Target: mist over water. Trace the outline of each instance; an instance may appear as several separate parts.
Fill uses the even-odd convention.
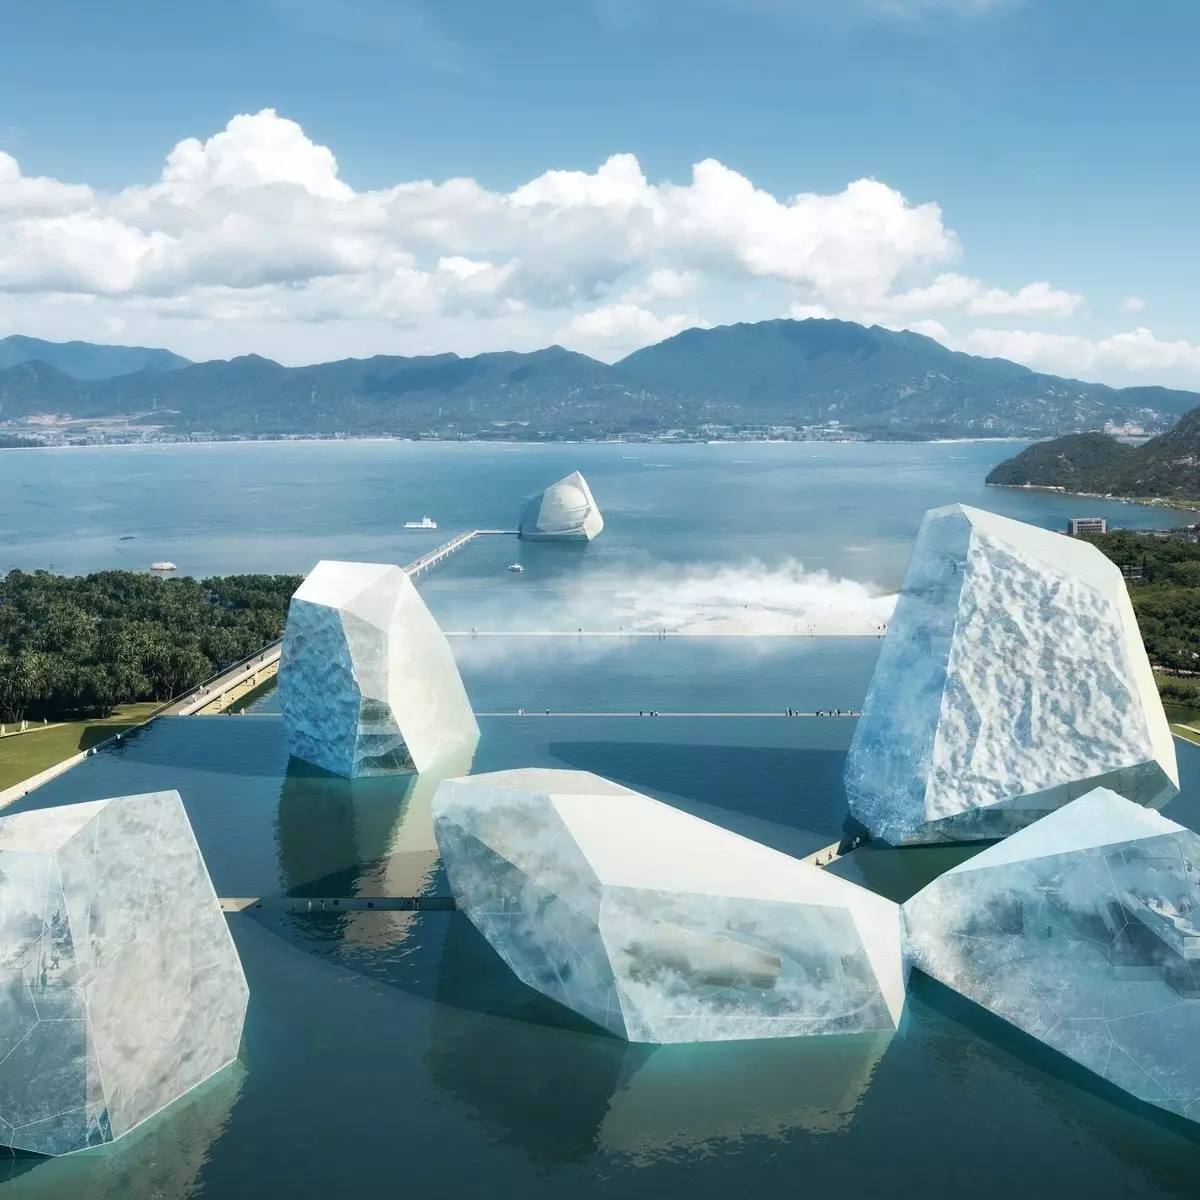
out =
[[[472,591],[453,607],[454,631],[665,633],[704,636],[875,636],[884,632],[897,598],[856,580],[837,578],[825,570],[807,571],[801,562],[786,561],[776,567],[752,560],[739,565],[670,563],[654,568],[628,570],[613,566],[582,570],[544,584],[519,578],[489,592]]]

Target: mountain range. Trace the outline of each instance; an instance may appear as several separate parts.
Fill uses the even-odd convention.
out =
[[[190,365],[190,360],[164,349],[94,344],[80,341],[56,343],[19,335],[0,338],[0,371],[30,361],[39,361],[79,380],[98,380],[148,369],[170,369]]]
[[[465,358],[452,354],[415,357],[379,356],[291,368],[255,355],[193,364],[167,351],[77,343],[53,344],[13,336],[0,341],[0,424],[11,430],[43,416],[89,422],[128,418],[135,424],[157,426],[164,436],[392,435],[462,437],[590,438],[719,426],[737,429],[838,424],[840,428],[878,437],[1044,436],[1130,419],[1163,429],[1200,402],[1200,394],[1155,387],[1115,388],[1042,374],[1002,359],[987,359],[953,351],[922,335],[834,320],[773,321],[688,330],[610,365],[557,346],[528,353],[496,352]]]
[[[1035,444],[995,467],[985,480],[995,485],[1063,487],[1066,491],[1135,498],[1153,498],[1200,501],[1200,407],[1184,415],[1173,429],[1138,446],[1125,445],[1104,434],[1092,432],[1066,436]]]

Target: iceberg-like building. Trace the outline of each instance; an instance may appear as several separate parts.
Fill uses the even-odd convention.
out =
[[[0,819],[0,1146],[43,1155],[59,1155],[118,1139],[236,1059],[249,995],[241,964],[178,792],[168,791],[25,812]]]
[[[1121,572],[1092,545],[964,505],[929,510],[924,518],[847,759],[844,780],[851,814],[874,835],[893,844],[1001,838],[1100,785],[1147,806],[1159,808],[1179,790],[1174,745]]]
[[[575,471],[525,503],[519,522],[519,536],[526,540],[549,540],[590,541],[604,529],[603,519],[588,485],[581,473]]]
[[[1200,1121],[1200,836],[1106,789],[1097,789],[945,873],[903,905],[910,961],[924,972],[1141,1100]]]
[[[479,730],[449,644],[405,571],[396,565],[320,561],[291,598],[279,668],[279,692],[292,755],[345,777],[386,774],[398,770],[425,770],[476,746]]]
[[[845,880],[588,772],[522,769],[445,781],[433,799],[436,838],[458,905],[523,982],[630,1042],[670,1043],[894,1030],[903,1011],[905,979],[898,906]]]

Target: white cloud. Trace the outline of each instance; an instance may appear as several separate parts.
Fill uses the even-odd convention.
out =
[[[1026,285],[1014,293],[995,288],[986,290],[969,301],[966,309],[970,314],[991,316],[1006,315],[1016,316],[1037,315],[1072,316],[1083,302],[1083,296],[1052,288],[1048,282],[1040,281]]]
[[[1098,378],[1119,382],[1174,382],[1179,386],[1196,386],[1200,381],[1200,346],[1184,341],[1160,341],[1149,329],[1140,328],[1095,340],[1073,335],[981,328],[971,332],[962,348],[981,355],[1007,358],[1046,372],[1090,379]]]
[[[1049,283],[1042,281],[1027,284],[1014,293],[998,288],[987,288],[977,279],[951,273],[939,275],[929,284],[886,298],[882,311],[894,314],[918,313],[963,308],[970,314],[991,316],[1008,315],[1012,316],[1031,315],[1073,316],[1083,303],[1083,296],[1051,287]]]
[[[1119,309],[1123,312],[1140,312],[1144,310],[1145,306],[1145,300],[1139,297],[1131,295],[1123,298],[1120,302]]]
[[[299,125],[269,110],[237,116],[209,138],[186,137],[169,153],[158,180],[112,192],[22,174],[15,159],[0,151],[0,330],[85,339],[119,326],[128,340],[169,345],[196,358],[256,351],[294,362],[354,354],[533,347],[556,340],[609,358],[694,326],[755,315],[833,316],[946,331],[954,315],[1064,317],[1079,313],[1083,298],[1039,280],[1007,292],[954,269],[964,252],[936,202],[915,203],[881,181],[862,178],[831,194],[803,192],[781,199],[714,159],[699,162],[686,182],[650,182],[633,154],[616,154],[593,170],[551,170],[507,192],[490,190],[471,178],[402,182],[361,192],[341,178],[333,151],[312,141]]]
[[[709,327],[697,314],[672,314],[660,317],[648,310],[629,303],[614,303],[577,315],[559,333],[557,340],[568,347],[611,360],[640,347],[661,341],[691,327]]]
[[[692,271],[679,271],[668,268],[659,268],[652,271],[642,283],[626,291],[621,297],[622,301],[633,304],[641,304],[661,298],[675,299],[695,293],[702,284],[699,275]]]

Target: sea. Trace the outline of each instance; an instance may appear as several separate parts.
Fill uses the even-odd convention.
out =
[[[854,717],[786,717],[786,710],[855,710],[862,703],[913,538],[926,509],[958,501],[1059,530],[1071,516],[1106,516],[1111,526],[1151,529],[1196,519],[1170,510],[983,485],[989,468],[1021,447],[1012,443],[869,444],[485,445],[378,441],[143,446],[0,451],[0,571],[139,569],[167,558],[185,575],[306,571],[321,557],[407,563],[466,529],[514,530],[523,499],[573,470],[583,471],[605,516],[605,532],[588,547],[526,544],[503,532],[479,537],[417,579],[452,643],[483,731],[470,771],[544,765],[595,771],[794,855],[837,841],[846,811],[841,775]],[[650,1197],[822,1193],[851,1197],[1192,1197],[1200,1193],[1200,1129],[1134,1102],[918,974],[897,1034],[649,1048],[617,1041],[517,983],[461,914],[441,912],[284,913],[267,905],[228,917],[252,990],[240,1062],[114,1145],[59,1159],[0,1162],[3,1197],[219,1198],[392,1196]],[[341,781],[289,760],[276,696],[268,692],[241,715],[160,719],[26,797],[27,809],[171,787],[180,790],[218,893],[224,897],[442,895],[448,888],[427,823],[435,777]],[[838,872],[901,900],[953,862],[954,851],[871,852],[868,847],[837,864]],[[1200,829],[1200,748],[1177,742],[1184,788],[1166,815]],[[428,514],[436,532],[402,529]]]

